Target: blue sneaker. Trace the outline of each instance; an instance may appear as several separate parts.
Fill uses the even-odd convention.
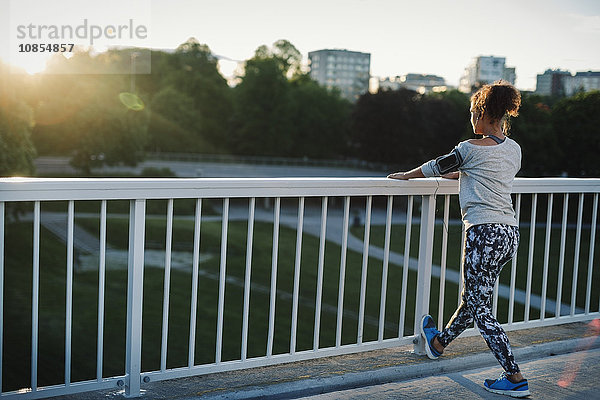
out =
[[[484,386],[486,390],[493,393],[505,395],[513,397],[525,397],[531,395],[528,386],[528,381],[524,379],[517,383],[513,383],[509,380],[504,372],[497,380],[489,379],[485,379]]]
[[[433,347],[432,342],[433,338],[439,334],[440,332],[436,327],[432,317],[429,315],[425,315],[422,319],[420,327],[421,327],[421,335],[425,342],[425,348],[427,355],[430,359],[438,359],[442,354]]]

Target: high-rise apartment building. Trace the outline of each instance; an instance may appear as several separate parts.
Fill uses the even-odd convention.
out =
[[[422,74],[411,73],[394,77],[388,77],[383,79],[379,79],[379,88],[382,90],[397,90],[401,88],[404,88],[415,91],[422,94],[428,93],[433,91],[438,92],[446,91],[447,87],[444,78],[436,75]]]
[[[585,92],[593,90],[600,90],[600,71],[586,71],[584,72],[578,72],[573,76],[569,77],[565,82],[565,94],[570,97],[578,92]]]
[[[516,80],[516,68],[514,67],[505,67],[503,73],[502,79],[505,81],[509,82],[514,85],[514,84]]]
[[[600,90],[600,71],[593,71],[577,72],[574,76],[568,71],[558,69],[554,70],[548,69],[542,74],[537,74],[536,94],[558,96],[571,96],[579,92],[584,92],[594,90]]]
[[[308,53],[310,72],[310,76],[322,85],[330,88],[337,87],[341,92],[342,96],[351,101],[357,100],[359,96],[368,91],[369,87],[370,69],[370,54],[347,50],[325,49]]]
[[[570,72],[558,69],[554,70],[548,69],[542,74],[538,74],[536,80],[536,88],[535,93],[540,95],[565,96],[565,83],[571,76]]]
[[[466,93],[470,93],[475,89],[483,85],[502,79],[514,84],[516,80],[516,73],[514,67],[506,67],[505,62],[505,57],[485,56],[479,56],[472,59],[470,64],[466,67],[463,75],[460,80],[459,90]]]

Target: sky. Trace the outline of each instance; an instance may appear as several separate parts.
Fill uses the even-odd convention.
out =
[[[178,0],[137,0],[136,7],[106,6],[106,1],[78,1],[88,7],[83,12],[74,7],[59,7],[68,0],[27,0],[41,5],[30,9],[52,8],[44,12],[47,20],[71,14],[71,18],[96,17],[102,12],[92,10],[103,9],[113,18],[133,16],[147,23],[149,34],[144,44],[156,48],[174,48],[192,36],[208,45],[215,54],[234,60],[249,59],[259,45],[270,45],[277,40],[286,39],[296,46],[306,59],[309,51],[330,48],[367,52],[371,54],[371,75],[381,77],[402,75],[408,73],[434,74],[444,77],[449,85],[457,85],[463,70],[474,56],[491,55],[505,57],[507,66],[516,67],[516,87],[528,90],[535,89],[536,76],[549,68],[560,68],[574,72],[600,69],[600,0],[594,0],[494,0],[422,0],[416,1],[394,0],[310,0],[287,2],[279,0],[232,0],[228,1]],[[8,0],[0,0],[0,26],[4,26],[3,35],[14,35],[9,23],[11,11]],[[0,41],[0,58],[8,60],[14,47],[9,39]],[[232,74],[237,63],[222,61],[221,70],[224,75]],[[121,0],[118,4],[130,4],[129,0]]]

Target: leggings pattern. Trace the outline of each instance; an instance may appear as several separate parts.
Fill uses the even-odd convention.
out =
[[[463,287],[461,303],[446,327],[438,336],[439,342],[445,347],[475,321],[484,339],[504,370],[511,375],[520,372],[519,368],[514,359],[507,335],[493,315],[492,310],[492,298],[494,286],[503,266],[515,255],[519,241],[519,227],[501,224],[483,224],[470,227],[466,233],[465,245]]]

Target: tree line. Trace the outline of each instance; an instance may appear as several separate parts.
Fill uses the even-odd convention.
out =
[[[131,60],[133,49],[116,50],[93,56],[86,52],[75,53],[70,59],[59,58],[48,66],[49,73],[32,76],[9,73],[8,66],[0,64],[0,176],[33,174],[33,160],[36,155],[70,156],[72,165],[86,173],[103,164],[136,164],[149,152],[161,152],[250,155],[326,159],[356,159],[380,163],[393,168],[409,168],[450,150],[461,140],[473,137],[469,120],[469,97],[457,91],[422,95],[406,89],[363,94],[354,104],[343,99],[338,91],[321,86],[302,68],[300,52],[287,40],[276,41],[271,47],[260,46],[236,76],[236,83],[232,88],[219,71],[218,60],[207,46],[191,38],[173,52],[151,51],[151,74],[135,76],[135,90],[131,90],[133,77],[127,74],[106,74],[118,63],[125,64]],[[560,99],[524,93],[520,116],[512,121],[512,137],[521,144],[523,152],[521,176],[599,176],[600,168],[595,162],[600,143],[600,92],[596,91]],[[55,74],[68,68],[97,72],[83,74]]]

